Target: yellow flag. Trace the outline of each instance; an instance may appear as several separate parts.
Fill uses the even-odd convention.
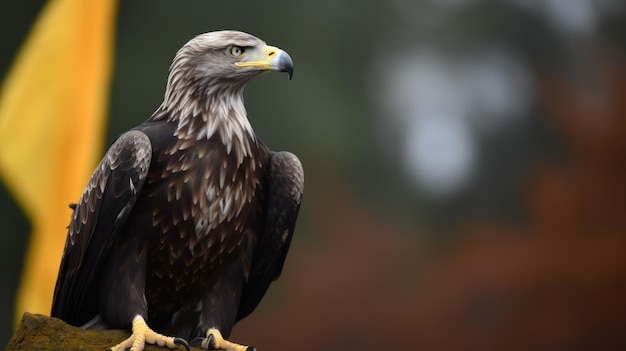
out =
[[[50,0],[44,8],[3,83],[0,93],[0,176],[31,222],[33,230],[26,258],[24,272],[16,303],[16,317],[20,318],[23,312],[49,314],[53,292],[71,212],[67,204],[77,201],[100,156],[113,50],[114,18],[117,2],[113,0]],[[16,236],[23,233],[9,233]]]

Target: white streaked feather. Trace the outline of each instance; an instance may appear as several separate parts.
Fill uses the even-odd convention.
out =
[[[247,158],[253,154],[252,150],[256,148],[256,138],[246,112],[243,99],[243,87],[246,83],[232,84],[232,77],[216,76],[224,74],[219,62],[210,60],[210,49],[222,42],[215,42],[212,35],[202,35],[193,39],[180,49],[171,65],[163,103],[155,113],[153,119],[163,119],[176,124],[175,136],[181,140],[177,148],[186,140],[198,141],[219,138],[229,156],[227,163],[214,172],[204,172],[205,188],[192,196],[191,217],[195,223],[196,235],[203,235],[224,221],[229,220],[240,214],[244,206],[252,201],[258,184],[248,173],[254,171],[258,164],[251,161],[244,172],[240,169]],[[166,171],[173,172],[188,171],[193,164],[190,160],[181,159],[171,165]],[[167,201],[181,198],[181,189],[167,189]],[[262,40],[248,38],[249,46],[263,45]],[[252,186],[241,187],[240,182],[245,182]],[[167,151],[170,155],[174,155],[176,150]],[[234,175],[226,171],[236,169]],[[188,183],[186,176],[183,183]],[[206,65],[198,64],[205,61]],[[202,61],[197,60],[201,55]]]

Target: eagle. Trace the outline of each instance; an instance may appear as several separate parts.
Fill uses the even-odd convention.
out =
[[[53,298],[51,315],[73,325],[91,329],[129,329],[131,336],[110,349],[142,351],[146,343],[175,348],[197,342],[207,349],[236,350],[255,350],[227,340],[235,323],[250,314],[258,305],[272,281],[279,277],[291,242],[303,192],[303,168],[298,158],[290,152],[272,152],[255,134],[248,119],[243,99],[243,89],[251,79],[267,71],[287,72],[291,80],[294,62],[287,53],[247,33],[227,30],[200,34],[185,44],[176,54],[170,67],[163,102],[146,121],[118,137],[112,144],[93,173],[78,202],[74,204]]]

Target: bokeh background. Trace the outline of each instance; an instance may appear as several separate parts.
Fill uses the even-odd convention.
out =
[[[626,163],[626,4],[619,0],[460,0],[176,1],[122,1],[118,9],[114,72],[111,88],[106,146],[119,134],[146,119],[161,102],[169,64],[178,48],[197,33],[220,29],[241,29],[288,51],[295,61],[294,80],[276,74],[260,77],[246,88],[246,102],[252,126],[271,148],[294,151],[302,160],[306,175],[306,191],[294,241],[281,278],[273,285],[259,309],[236,327],[232,338],[264,350],[416,349],[431,350],[610,350],[626,348]],[[0,188],[0,342],[6,343],[12,333],[14,300],[30,229],[28,221],[2,184]],[[0,2],[0,78],[5,76],[44,0]]]

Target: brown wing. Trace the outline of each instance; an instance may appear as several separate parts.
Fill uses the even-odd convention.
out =
[[[237,321],[245,317],[255,309],[267,290],[271,282],[279,277],[291,242],[304,188],[304,177],[302,165],[296,156],[288,152],[277,152],[272,154],[270,170],[270,180],[267,195],[266,222],[264,231],[258,242],[256,247],[249,277],[244,287],[242,296],[237,316]]]
[[[141,131],[130,131],[119,137],[110,148],[92,175],[73,213],[70,224],[54,294],[51,316],[60,318],[73,325],[82,325],[98,313],[98,286],[96,278],[100,275],[99,271],[111,248],[112,241],[124,224],[136,200],[146,178],[151,161],[152,149],[149,138]]]

